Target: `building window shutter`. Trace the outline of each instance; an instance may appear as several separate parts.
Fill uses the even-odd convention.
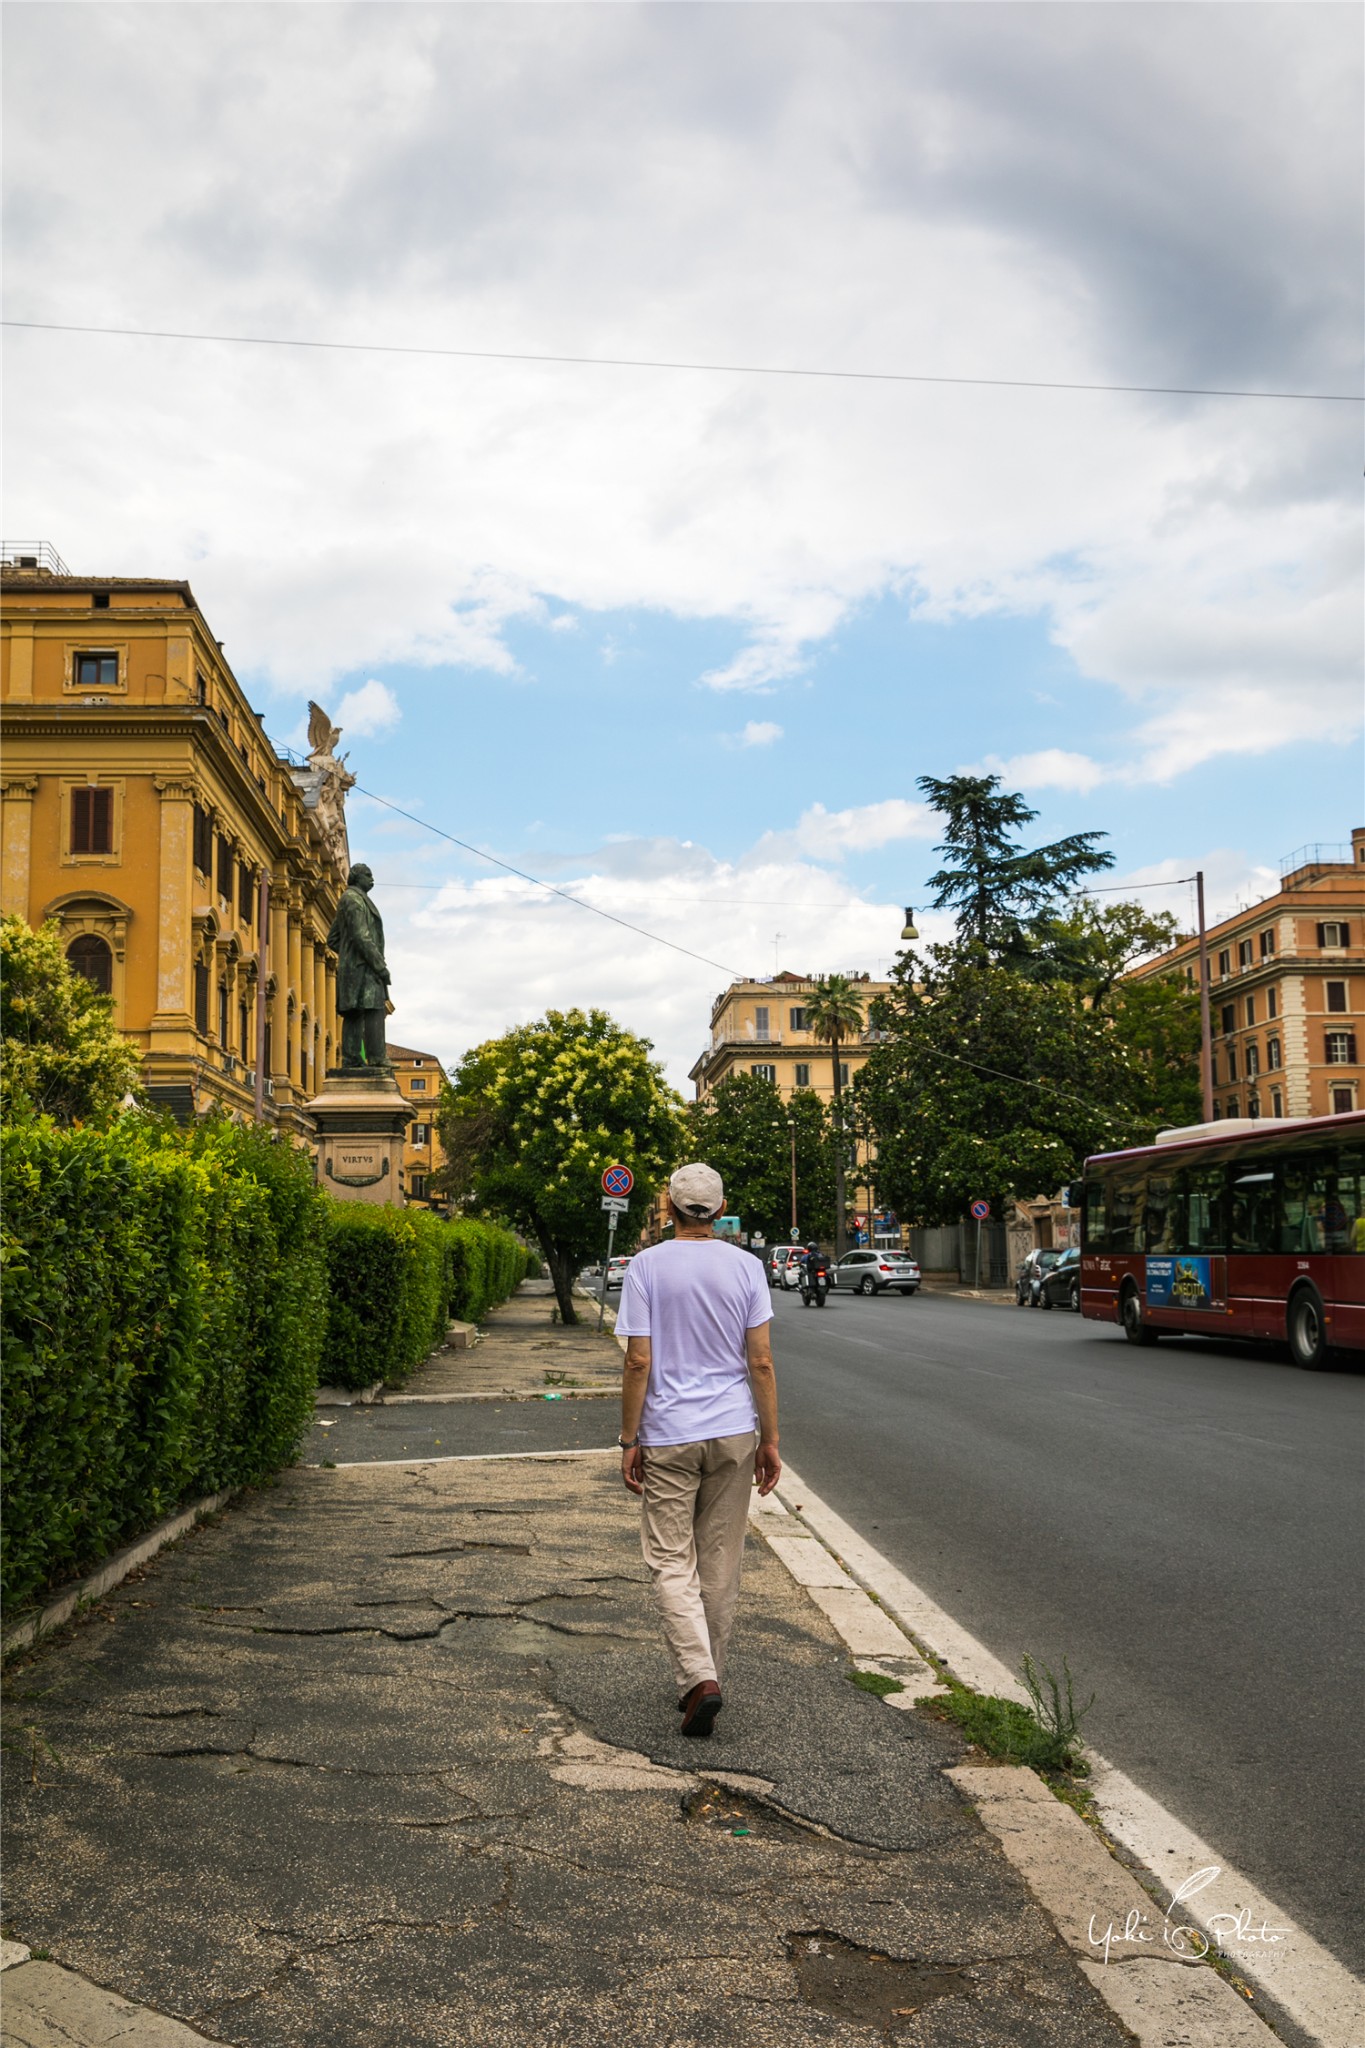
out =
[[[71,851],[76,854],[108,854],[112,849],[112,814],[113,792],[109,787],[86,786],[73,789],[71,797]]]
[[[202,1036],[207,1036],[209,1027],[209,1001],[210,979],[208,967],[202,964],[196,964],[194,970],[194,1011],[196,1031]]]
[[[73,970],[81,975],[103,994],[111,994],[113,982],[113,961],[111,949],[106,941],[97,934],[85,933],[77,937],[68,948],[66,957]]]
[[[193,812],[193,862],[196,869],[207,877],[212,874],[212,824],[209,812],[196,802]]]

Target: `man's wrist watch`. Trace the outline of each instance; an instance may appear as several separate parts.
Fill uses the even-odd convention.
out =
[[[624,1450],[628,1450],[638,1447],[640,1443],[640,1438],[638,1433],[634,1438],[627,1440],[618,1435],[617,1441],[618,1447]]]

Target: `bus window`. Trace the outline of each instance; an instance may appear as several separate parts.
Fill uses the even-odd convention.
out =
[[[1145,1250],[1149,1253],[1171,1253],[1177,1250],[1177,1211],[1172,1180],[1166,1176],[1154,1176],[1147,1181],[1144,1221]]]
[[[1279,1249],[1281,1253],[1318,1253],[1324,1250],[1324,1213],[1326,1205],[1326,1161],[1308,1154],[1284,1158],[1277,1164],[1281,1195]]]
[[[1227,1251],[1226,1202],[1227,1169],[1223,1164],[1190,1166],[1177,1178],[1183,1213],[1181,1250],[1187,1253],[1219,1253]]]
[[[1341,1251],[1365,1255],[1365,1147],[1343,1146],[1339,1156],[1338,1197],[1346,1217]]]
[[[1108,1250],[1107,1199],[1107,1184],[1099,1179],[1086,1182],[1084,1189],[1083,1240],[1085,1249],[1092,1251]]]
[[[1141,1249],[1141,1220],[1145,1182],[1144,1176],[1116,1177],[1109,1185],[1110,1204],[1108,1250],[1115,1253],[1129,1253]]]
[[[1231,1249],[1240,1253],[1268,1253],[1276,1250],[1277,1226],[1274,1173],[1268,1168],[1257,1169],[1249,1165],[1244,1172],[1234,1167],[1231,1188]]]

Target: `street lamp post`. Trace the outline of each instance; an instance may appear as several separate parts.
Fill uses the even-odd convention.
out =
[[[797,1188],[796,1129],[795,1116],[788,1116],[787,1121],[790,1140],[791,1223],[791,1230],[794,1239],[798,1228]]]

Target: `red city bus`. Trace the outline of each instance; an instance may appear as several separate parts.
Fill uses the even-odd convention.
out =
[[[1163,1133],[1152,1146],[1090,1157],[1084,1168],[1081,1310],[1090,1319],[1121,1323],[1128,1341],[1146,1346],[1166,1332],[1287,1340],[1296,1364],[1313,1369],[1328,1365],[1333,1351],[1365,1350],[1365,1113],[1262,1122],[1252,1126],[1211,1124]]]

